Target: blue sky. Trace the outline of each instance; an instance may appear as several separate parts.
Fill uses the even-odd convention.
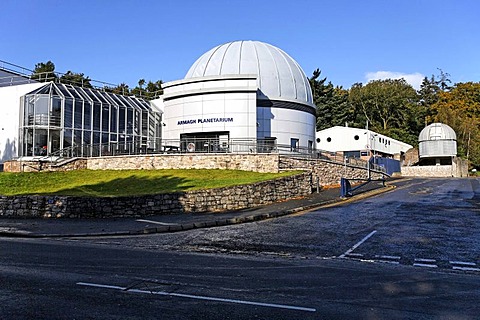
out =
[[[171,0],[158,1],[92,0],[0,0],[0,59],[31,69],[39,62],[53,61],[58,72],[81,72],[93,79],[114,83],[124,82],[134,88],[139,79],[171,81],[181,79],[198,57],[215,46],[235,40],[259,40],[281,48],[297,61],[309,77],[316,68],[322,69],[322,75],[334,84],[348,88],[355,82],[367,83],[368,79],[405,76],[416,87],[420,78],[438,73],[437,67],[450,74],[453,82],[480,81],[480,0],[350,0],[285,1],[239,0]]]

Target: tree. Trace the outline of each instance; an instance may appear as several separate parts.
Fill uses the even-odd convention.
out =
[[[69,84],[82,87],[91,88],[92,88],[92,86],[90,82],[92,80],[87,76],[86,78],[83,73],[75,73],[71,71],[67,71],[67,73],[63,74],[60,78],[60,82],[65,84]]]
[[[354,84],[350,90],[349,95],[349,101],[352,107],[353,118],[356,125],[365,125],[367,120],[372,129],[378,132],[388,135],[391,133],[396,134],[400,140],[412,140],[410,136],[418,135],[418,130],[419,124],[414,121],[418,118],[417,94],[414,88],[403,79],[388,79],[384,80],[375,80],[370,82],[364,86],[360,83]]]
[[[458,151],[459,155],[469,159],[476,168],[480,167],[480,146],[477,141],[480,141],[480,82],[477,83],[471,82],[465,83],[457,83],[448,91],[440,92],[438,101],[432,107],[435,113],[434,120],[448,125],[453,128],[457,135]]]
[[[438,101],[440,93],[447,91],[451,89],[450,85],[451,81],[449,78],[451,74],[445,73],[442,69],[438,69],[440,74],[436,76],[432,74],[430,78],[425,77],[422,82],[420,89],[418,92],[420,99],[420,103],[422,107],[421,112],[423,113],[424,123],[425,126],[433,120],[435,115],[435,111],[431,106]]]
[[[329,102],[333,95],[334,86],[331,83],[325,84],[327,78],[320,79],[321,71],[317,68],[313,73],[312,77],[309,78],[309,82],[312,90],[312,96],[313,102],[316,106],[317,121],[316,126],[316,130],[321,130],[330,127],[332,122],[333,114],[332,106]]]
[[[117,94],[124,95],[130,95],[130,90],[128,85],[124,83],[122,83],[114,87],[107,87],[109,86],[104,87],[104,91]]]
[[[443,71],[442,69],[438,68],[436,69],[438,69],[440,73],[438,77],[437,75],[437,84],[440,88],[442,91],[446,91],[450,90],[451,86],[449,84],[453,83],[452,82],[449,77],[450,77],[450,74]]]
[[[44,62],[46,63],[41,62],[36,64],[33,72],[31,76],[31,79],[40,81],[41,82],[46,82],[53,81],[57,79],[57,77],[54,71],[55,71],[55,66],[53,62],[51,61]]]
[[[432,75],[430,79],[426,77],[423,80],[418,93],[420,99],[421,111],[421,116],[424,120],[425,127],[430,121],[432,119],[433,113],[432,105],[438,101],[438,96],[441,91],[440,87],[439,87],[434,75]]]
[[[163,93],[163,90],[161,86],[163,82],[160,80],[155,81],[157,82],[148,81],[148,82],[145,88],[143,88],[146,82],[143,78],[138,81],[138,86],[137,86],[131,90],[131,94],[146,99],[153,99],[157,97]]]
[[[162,86],[163,82],[162,80],[158,80],[155,82],[149,81],[147,84],[146,90],[149,94],[151,99],[152,98],[155,98],[163,94],[163,90]]]

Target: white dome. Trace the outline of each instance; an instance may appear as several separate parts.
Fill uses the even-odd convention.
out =
[[[419,142],[434,140],[456,140],[456,134],[454,130],[449,126],[445,124],[441,123],[432,123],[424,128],[419,135]]]
[[[282,50],[269,44],[257,41],[235,41],[218,46],[203,54],[192,66],[186,74],[185,79],[209,76],[234,75],[241,75],[252,74],[257,75],[257,85],[261,92],[265,97],[259,96],[259,99],[282,100],[292,100],[300,103],[309,105],[313,107],[312,94],[308,79],[298,63]]]

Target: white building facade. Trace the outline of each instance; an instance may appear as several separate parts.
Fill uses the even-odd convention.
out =
[[[0,118],[0,164],[8,160],[19,157],[19,149],[22,149],[19,145],[20,104],[22,96],[40,87],[45,84],[33,81],[30,83],[16,83],[2,87],[0,87],[0,108],[2,115]]]
[[[190,150],[219,151],[242,151],[231,148],[239,148],[243,140],[247,146],[257,142],[269,150],[279,145],[288,146],[293,152],[300,149],[313,150],[314,146],[316,117],[309,80],[299,65],[283,51],[271,45],[256,41],[235,41],[215,47],[200,57],[191,67],[184,79],[163,84],[164,95],[154,103],[161,106],[163,113],[163,139],[171,140],[171,144],[179,144],[182,149]]]
[[[413,146],[384,135],[375,132],[367,129],[337,126],[316,132],[316,149],[331,152],[343,152],[345,156],[368,159],[371,156],[379,155],[377,156],[391,157],[402,154],[413,147]]]

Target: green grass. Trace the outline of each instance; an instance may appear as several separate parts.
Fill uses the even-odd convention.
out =
[[[62,195],[108,197],[142,195],[216,188],[253,183],[295,174],[300,172],[268,173],[260,173],[231,170],[214,170],[193,169],[189,170],[109,170],[103,171],[83,170],[64,172],[14,173],[0,172],[0,195]]]

